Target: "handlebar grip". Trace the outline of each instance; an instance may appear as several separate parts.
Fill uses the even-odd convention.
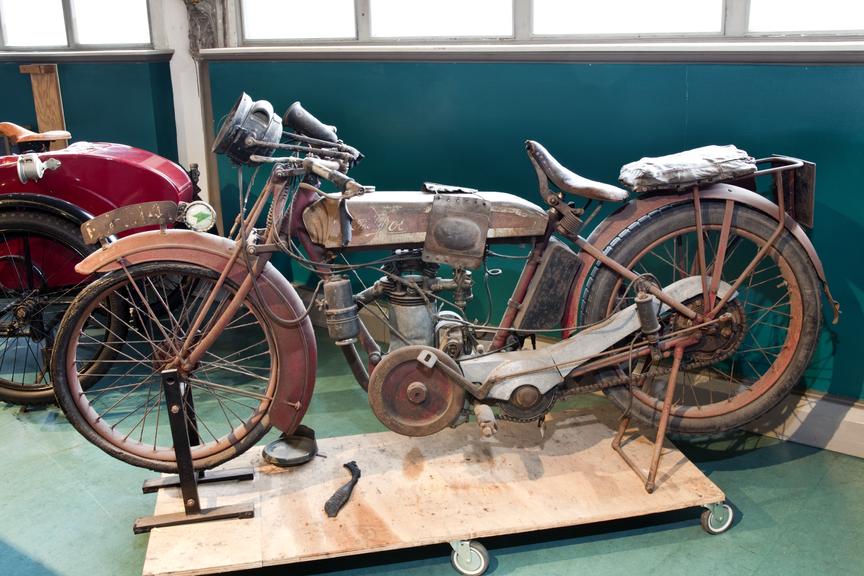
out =
[[[298,132],[310,137],[335,143],[339,140],[334,127],[325,125],[302,107],[299,101],[293,103],[286,111],[283,117],[283,124]]]

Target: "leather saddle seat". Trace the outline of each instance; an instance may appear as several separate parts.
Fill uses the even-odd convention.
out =
[[[7,137],[12,144],[35,142],[48,142],[71,139],[71,134],[63,130],[53,130],[40,133],[36,133],[10,122],[0,122],[0,135]]]
[[[619,202],[624,200],[629,196],[628,192],[620,188],[600,182],[589,180],[569,170],[559,163],[542,145],[535,141],[530,140],[526,142],[526,150],[531,158],[553,184],[563,192],[581,196],[594,200]]]

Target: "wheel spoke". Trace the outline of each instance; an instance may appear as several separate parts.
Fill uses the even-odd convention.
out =
[[[193,336],[188,330],[211,291],[218,275],[194,266],[144,264],[129,266],[104,280],[105,286],[89,295],[86,289],[81,296],[92,303],[75,322],[68,354],[74,358],[75,374],[66,376],[76,404],[83,407],[81,414],[111,449],[110,453],[136,455],[149,460],[153,454],[171,454],[173,444],[160,415],[166,409],[160,373],[167,365],[177,365],[177,354],[183,341],[191,336],[196,339],[224,315],[225,306],[234,296],[234,285],[229,282],[221,289],[212,308],[202,320],[203,330]],[[249,434],[261,435],[267,430],[257,425],[273,398],[275,382],[272,373],[276,365],[269,330],[251,301],[245,300],[230,318],[224,318],[225,329],[205,353],[193,372],[184,376],[194,400],[195,418],[188,424],[199,437],[200,444],[193,448],[193,458],[208,458],[218,450],[219,458],[230,458],[230,448]],[[87,362],[93,367],[85,375],[97,383],[88,388],[82,384]]]

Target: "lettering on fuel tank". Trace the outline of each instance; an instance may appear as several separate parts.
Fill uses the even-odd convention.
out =
[[[388,214],[377,214],[372,218],[355,218],[352,222],[352,230],[356,232],[391,233],[403,233],[407,231],[407,227],[404,218],[397,217],[393,218]]]

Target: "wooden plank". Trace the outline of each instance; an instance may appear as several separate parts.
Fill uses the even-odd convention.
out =
[[[255,481],[223,486],[201,486],[202,505],[213,506],[245,501],[256,503],[256,518],[153,530],[151,534],[143,573],[148,576],[208,574],[258,566],[275,565],[531,531],[645,515],[724,501],[724,493],[671,445],[667,443],[658,478],[658,490],[648,495],[638,478],[610,448],[617,412],[611,408],[552,413],[543,437],[536,425],[504,422],[495,438],[485,440],[471,424],[424,438],[405,438],[389,432],[319,440],[320,453],[326,455],[296,469],[285,470],[263,464],[258,448],[240,457],[235,465],[256,465]],[[353,460],[359,464],[363,474],[350,500],[335,519],[325,517],[323,504],[350,476],[341,464]],[[156,513],[181,510],[178,490],[165,490],[157,498]],[[652,445],[642,436],[628,443],[628,452],[647,467]]]
[[[59,77],[56,64],[29,64],[19,66],[20,73],[30,74],[38,128],[39,132],[46,132],[52,130],[65,130],[65,119],[60,88]],[[53,141],[51,145],[51,150],[57,150],[67,147],[68,141]]]

